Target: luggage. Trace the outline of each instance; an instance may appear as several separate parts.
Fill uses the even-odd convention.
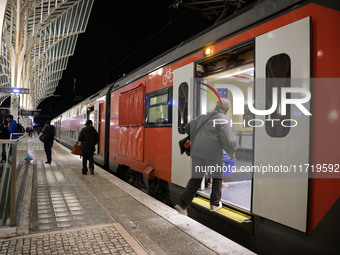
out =
[[[75,143],[72,149],[71,153],[75,155],[79,155],[82,156],[82,149],[81,144],[77,143]]]

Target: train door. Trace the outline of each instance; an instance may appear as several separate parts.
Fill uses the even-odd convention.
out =
[[[99,129],[100,121],[99,119],[100,115],[100,105],[101,104],[97,103],[93,105],[94,106],[88,108],[88,119],[92,121],[93,122],[93,126],[99,134]],[[95,152],[97,155],[98,151],[98,143],[95,148]]]
[[[243,45],[237,46],[233,49],[229,50],[211,58],[206,59],[198,64],[197,71],[197,75],[199,79],[197,86],[198,90],[197,97],[197,114],[205,114],[214,110],[219,100],[216,95],[217,93],[220,98],[224,98],[229,100],[231,104],[227,114],[228,118],[233,122],[232,126],[238,142],[238,149],[236,153],[236,162],[231,163],[234,165],[224,165],[231,167],[224,169],[222,196],[222,202],[231,206],[239,208],[247,211],[251,211],[252,173],[240,170],[245,167],[251,167],[253,163],[253,127],[248,123],[255,116],[248,110],[247,101],[241,101],[240,107],[244,109],[244,114],[234,114],[234,107],[237,103],[235,90],[247,98],[249,89],[254,92],[254,46],[252,42]],[[207,181],[203,183],[199,194],[206,196],[210,196],[211,190],[211,185],[208,174],[206,175]],[[224,151],[224,158],[229,157]],[[253,97],[253,93],[251,93],[250,97]]]
[[[97,131],[98,131],[99,135],[98,150],[98,154],[100,154],[103,158],[104,156],[105,136],[105,116],[104,103],[100,103],[99,106],[99,123]]]
[[[254,145],[255,149],[254,160],[254,167],[258,167],[258,171],[254,172],[252,208],[253,213],[302,231],[306,231],[307,219],[308,189],[308,170],[304,165],[309,163],[310,133],[310,118],[305,110],[310,111],[310,103],[304,99],[308,98],[304,90],[310,91],[309,79],[310,75],[310,17],[301,20],[257,37],[255,41],[255,73],[256,77],[255,90],[255,109],[269,109],[274,101],[274,94],[277,94],[278,106],[274,112],[268,116],[256,115],[258,122],[265,122],[265,128],[255,128],[255,136]],[[303,104],[280,104],[281,98],[286,88],[291,93],[286,93],[288,100],[296,99],[304,101]],[[305,167],[300,171],[299,166]],[[286,79],[272,79],[277,77]],[[276,93],[273,88],[277,89]]]
[[[96,130],[99,133],[100,132],[99,128],[100,124],[100,103],[96,103],[94,106],[94,120],[93,125]],[[99,144],[98,142],[95,148],[95,151],[98,155],[99,149]]]
[[[193,100],[194,68],[194,63],[189,64],[173,71],[173,104],[172,119],[173,123],[172,128],[172,154],[171,177],[171,182],[180,186],[185,187],[188,181],[191,177],[191,158],[186,155],[185,152],[182,156],[180,153],[178,142],[182,139],[187,136],[185,132],[184,127],[191,119],[193,115]]]

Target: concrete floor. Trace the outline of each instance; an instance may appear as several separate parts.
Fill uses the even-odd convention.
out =
[[[79,157],[72,155],[69,150],[57,143],[53,146],[52,165],[44,165],[45,155],[42,145],[36,137],[24,139],[19,148],[18,159],[23,159],[28,152],[33,158],[27,169],[28,175],[24,203],[16,236],[0,239],[0,254],[158,254],[254,254],[248,250],[186,216],[180,214],[175,210],[147,195],[96,166],[94,175],[81,175],[81,161]]]

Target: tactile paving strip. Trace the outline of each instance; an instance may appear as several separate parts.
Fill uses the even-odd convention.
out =
[[[79,226],[94,224],[106,223],[110,222],[110,218],[106,213],[96,202],[81,183],[74,177],[72,172],[65,168],[61,161],[53,161],[51,165],[45,164],[41,161],[37,161],[34,167],[33,189],[31,211],[31,219],[30,232],[49,230],[60,228]]]

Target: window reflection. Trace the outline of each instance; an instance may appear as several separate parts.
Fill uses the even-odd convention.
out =
[[[178,92],[179,96],[178,105],[178,131],[180,134],[184,134],[185,132],[185,126],[188,122],[188,84],[185,82],[183,82],[179,87]]]

